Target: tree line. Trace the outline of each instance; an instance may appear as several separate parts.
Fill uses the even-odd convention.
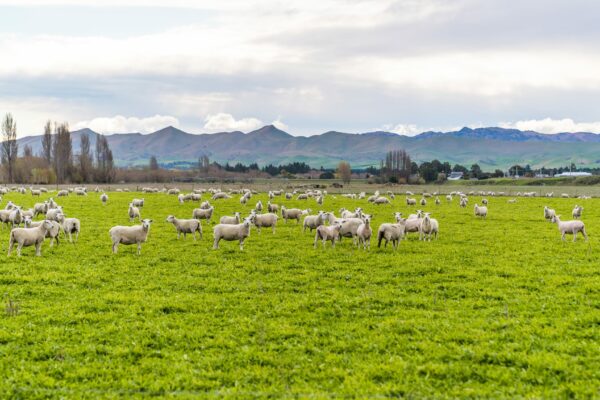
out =
[[[96,135],[95,146],[95,152],[92,148],[90,136],[86,134],[80,135],[80,148],[78,153],[73,152],[72,138],[68,124],[48,121],[45,125],[40,153],[34,156],[32,147],[28,145],[23,146],[22,153],[19,157],[19,146],[17,140],[17,123],[9,112],[4,117],[1,124],[1,135],[2,139],[1,154],[1,160],[6,183],[39,183],[43,184],[82,183],[110,183],[115,181],[115,169],[113,155],[106,138],[102,135]]]

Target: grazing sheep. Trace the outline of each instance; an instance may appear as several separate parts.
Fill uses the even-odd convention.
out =
[[[551,209],[546,206],[544,206],[544,218],[547,220],[551,220],[556,214],[555,210],[553,209]]]
[[[301,194],[297,196],[297,200],[307,200],[308,198],[308,194]]]
[[[74,193],[79,196],[87,196],[87,192],[86,191],[79,188],[74,190]]]
[[[357,207],[354,212],[351,212],[345,209],[346,208],[342,208],[339,210],[342,218],[362,218],[362,209],[363,208]]]
[[[240,202],[242,205],[246,205],[246,204],[249,199],[249,197],[245,195],[243,195],[242,197],[241,195]]]
[[[271,213],[278,214],[279,210],[279,205],[271,203],[269,200],[267,203],[267,211]]]
[[[144,206],[144,198],[140,199],[134,198],[131,202],[131,203],[134,207],[138,207],[140,208]]]
[[[579,220],[563,221],[560,220],[560,215],[556,215],[552,217],[552,223],[557,223],[558,228],[561,233],[561,237],[562,241],[565,241],[565,234],[573,234],[573,242],[577,241],[576,240],[577,232],[581,232],[586,242],[588,239],[587,235],[585,231],[585,227],[583,222]]]
[[[411,218],[409,215],[409,218],[405,220],[405,227],[404,231],[405,235],[408,233],[418,233],[420,230],[421,222],[423,218],[422,219],[421,214],[420,212],[416,218]]]
[[[568,198],[570,197],[569,194],[565,193],[562,193],[561,196],[563,198]]]
[[[312,234],[312,230],[317,228],[319,226],[324,224],[329,214],[322,211],[319,211],[317,215],[308,215],[304,218],[303,225],[303,233],[308,227]]]
[[[448,194],[450,195],[446,195],[446,200],[449,202],[451,202],[453,199],[452,195]]]
[[[62,214],[63,212],[62,206],[58,206],[55,208],[49,208],[47,212],[46,211],[46,215],[45,219],[49,220],[56,221],[58,222],[57,217],[58,214]]]
[[[261,201],[260,200],[256,203],[255,208],[255,210],[258,212],[262,212],[263,208],[263,205]]]
[[[180,190],[176,188],[171,188],[173,189],[169,189],[167,192],[168,195],[179,195],[180,191]]]
[[[5,210],[12,210],[15,206],[15,204],[11,201],[9,200],[5,207]]]
[[[192,214],[192,218],[197,219],[199,220],[204,219],[209,223],[211,219],[214,211],[214,207],[210,205],[210,208],[206,209],[198,208],[194,209]]]
[[[201,203],[200,208],[200,209],[204,209],[206,210],[211,208],[212,207],[209,202],[210,201],[205,201]]]
[[[583,207],[581,206],[575,205],[575,206],[572,212],[572,216],[574,219],[578,219],[581,218],[582,210],[583,212]]]
[[[23,221],[23,214],[21,210],[21,207],[15,207],[14,209],[10,211],[10,213],[8,217],[8,221],[13,229],[16,226],[14,225],[19,226]]]
[[[33,209],[33,216],[34,218],[38,216],[36,215],[43,214],[45,215],[48,210],[48,202],[46,201],[42,203],[35,203]]]
[[[360,248],[360,244],[362,244],[364,249],[370,249],[370,243],[372,234],[372,230],[370,222],[371,222],[371,216],[366,216],[363,223],[357,228],[358,247]]]
[[[442,204],[441,203],[440,199],[438,199],[440,198],[436,196],[435,200],[435,204],[438,205]]]
[[[69,191],[67,190],[61,190],[57,192],[57,197],[67,197],[69,195]]]
[[[333,249],[335,246],[335,241],[340,237],[341,223],[336,223],[330,226],[322,225],[316,228],[316,232],[314,242],[314,248],[318,247],[317,246],[317,242],[319,239],[321,240],[324,248],[326,241],[331,241]]]
[[[36,256],[41,256],[41,246],[48,230],[52,229],[53,225],[51,221],[44,220],[38,227],[32,228],[15,228],[11,230],[10,235],[8,253],[9,257],[15,243],[17,243],[17,252],[18,256],[21,256],[21,248],[35,245],[36,251]]]
[[[103,193],[100,197],[101,202],[104,204],[106,204],[108,200],[108,197],[106,193]]]
[[[130,203],[129,205],[128,212],[129,218],[131,223],[135,218],[138,218],[139,221],[141,221],[141,216],[139,208],[133,205],[133,203]]]
[[[289,219],[295,219],[299,224],[300,218],[303,214],[304,215],[308,214],[311,210],[309,209],[303,210],[295,208],[289,209],[288,210],[285,206],[281,206],[281,214],[286,224]]]
[[[222,216],[220,219],[220,224],[236,225],[241,223],[241,216],[239,212],[235,212],[234,216]]]
[[[417,200],[413,198],[406,197],[406,204],[410,206],[411,205],[417,205]]]
[[[510,204],[514,204],[518,201],[517,200],[513,198],[514,199],[510,199],[506,202]]]
[[[439,232],[439,225],[437,220],[430,217],[430,213],[425,213],[423,218],[421,219],[421,223],[419,227],[419,240],[427,240],[431,241],[431,237],[433,234],[436,240]]]
[[[373,204],[378,204],[376,205],[385,204],[391,204],[389,199],[383,196],[381,196],[377,198],[373,201]]]
[[[130,226],[114,226],[108,231],[112,241],[112,248],[113,254],[117,253],[119,244],[130,245],[137,244],[137,254],[141,255],[141,244],[146,242],[152,220],[150,219],[143,219],[140,225]]]
[[[212,200],[223,199],[230,199],[231,197],[231,196],[224,192],[217,192],[212,196]]]
[[[250,235],[250,231],[251,217],[245,219],[242,223],[235,225],[220,224],[216,225],[213,229],[214,240],[213,249],[218,249],[220,240],[233,241],[238,240],[239,242],[240,250],[243,250],[243,245],[246,238]]]
[[[460,199],[459,206],[463,208],[467,208],[466,207],[468,203],[468,199],[465,197],[461,197]]]
[[[202,238],[202,230],[200,222],[196,219],[177,219],[174,215],[169,215],[166,220],[168,222],[173,224],[177,232],[177,239],[179,239],[182,232],[185,240],[187,233],[193,234],[193,238],[196,242],[196,232],[199,232],[201,240]]]
[[[474,207],[474,215],[477,217],[481,217],[485,219],[487,216],[487,214],[488,210],[486,206],[480,206],[477,204],[475,204]]]
[[[482,199],[482,204],[484,205],[488,205],[488,200],[485,198]]]
[[[272,227],[272,232],[274,235],[278,217],[276,214],[271,213],[261,214],[256,214],[254,211],[251,216],[251,222],[253,222],[256,227],[259,235],[262,227]]]
[[[421,197],[420,204],[421,206],[425,206],[427,203],[426,199],[423,197],[422,199]]]
[[[48,201],[48,209],[58,208],[59,207],[57,203],[55,202],[53,198],[49,198]]]
[[[32,197],[33,196],[41,196],[41,190],[30,189]]]

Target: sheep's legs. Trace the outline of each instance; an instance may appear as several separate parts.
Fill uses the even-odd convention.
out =
[[[139,241],[137,244],[137,254],[140,255],[141,255],[141,244]]]
[[[213,246],[213,249],[218,249],[219,247],[219,239],[215,238]]]
[[[41,246],[42,242],[38,242],[40,243],[36,243],[35,248],[36,246],[36,256],[41,256]]]
[[[14,246],[14,241],[12,240],[10,240],[8,251],[7,257],[8,256],[10,256],[10,254]]]
[[[114,255],[115,254],[116,254],[118,250],[118,243],[113,243],[112,250]]]
[[[240,250],[243,250],[244,239],[242,239],[238,242],[240,243]]]
[[[588,240],[587,233],[586,235],[585,229],[581,229],[583,230],[581,231],[583,236],[584,236],[585,241],[587,242]]]

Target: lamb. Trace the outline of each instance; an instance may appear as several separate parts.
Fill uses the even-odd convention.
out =
[[[353,239],[353,243],[357,244],[357,231],[359,226],[364,223],[363,219],[359,218],[346,218],[348,219],[343,219],[341,224],[341,228],[339,232],[341,241],[341,237],[350,237]],[[366,218],[371,216],[365,215]]]
[[[23,214],[21,210],[21,207],[15,207],[10,213],[8,217],[8,222],[11,223],[12,228],[14,228],[16,224],[18,226],[22,223],[23,219]]]
[[[432,233],[436,240],[438,235],[439,229],[439,225],[437,220],[430,217],[430,213],[425,213],[424,218],[422,218],[419,228],[419,240],[427,240],[431,241]]]
[[[69,195],[69,191],[67,190],[61,190],[57,192],[57,196],[60,197],[67,197]]]
[[[130,203],[129,206],[128,213],[130,221],[131,222],[133,222],[135,218],[139,218],[137,219],[141,221],[141,216],[139,208],[133,205],[133,203]]]
[[[506,202],[510,204],[514,204],[518,201],[517,200],[513,198],[514,199],[510,199]]]
[[[565,193],[562,193],[561,196],[563,198],[568,198],[570,197],[569,194]]]
[[[176,188],[171,188],[173,189],[169,189],[167,192],[168,195],[178,195],[180,192],[180,190]]]
[[[17,206],[13,203],[13,202],[9,200],[5,207],[5,210],[11,210],[15,207]]]
[[[209,223],[211,219],[214,211],[214,207],[210,205],[210,208],[206,209],[198,208],[194,209],[192,214],[192,218],[197,219],[199,220],[204,219]]]
[[[409,218],[405,220],[405,226],[404,233],[416,233],[420,231],[421,222],[423,218],[422,219],[421,214],[420,212],[416,218]]]
[[[421,206],[425,206],[427,203],[426,199],[425,198],[424,196],[422,199],[421,197],[420,204]]]
[[[370,224],[371,220],[371,216],[366,216],[363,223],[357,228],[358,247],[360,248],[360,244],[362,243],[364,249],[370,249],[370,242],[372,234],[372,229]]]
[[[436,196],[435,200],[435,204],[438,205],[442,204],[441,203],[441,202],[438,196]]]
[[[57,208],[59,207],[57,203],[55,202],[53,198],[49,198],[48,201],[48,209]]]
[[[100,197],[101,202],[104,204],[106,204],[108,200],[108,196],[105,194],[107,193],[103,193]]]
[[[241,216],[239,212],[235,212],[234,216],[222,216],[220,219],[220,224],[236,225],[241,223]]]
[[[453,199],[452,195],[448,194],[450,195],[446,195],[446,200],[449,202],[451,202]]]
[[[15,228],[11,230],[9,242],[8,255],[9,257],[15,243],[17,243],[17,252],[18,256],[21,256],[21,248],[35,245],[36,251],[36,256],[41,256],[41,246],[48,230],[52,229],[52,222],[45,220],[37,228]]]
[[[134,198],[131,202],[131,204],[135,207],[140,207],[140,208],[144,206],[144,198],[140,199]]]
[[[259,235],[262,227],[272,227],[272,232],[274,235],[278,217],[276,214],[270,213],[262,214],[258,214],[254,213],[250,216],[251,220],[257,228]]]
[[[32,197],[33,196],[39,196],[41,195],[41,191],[40,190],[30,189]]]
[[[196,232],[199,232],[201,240],[202,238],[202,230],[201,225],[199,221],[195,219],[177,219],[174,215],[169,215],[166,220],[174,225],[177,232],[177,239],[179,239],[182,232],[185,240],[187,233],[193,234],[193,238],[196,242]]]
[[[267,211],[271,213],[278,214],[279,210],[279,205],[271,203],[269,200],[267,203]]]
[[[86,191],[79,188],[78,188],[74,190],[74,193],[79,196],[87,196],[87,192]]]
[[[559,231],[561,232],[561,237],[562,241],[565,241],[565,234],[573,234],[573,242],[577,241],[576,240],[577,232],[581,232],[586,242],[588,239],[587,235],[585,231],[585,227],[583,222],[579,220],[564,221],[564,222],[560,220],[560,215],[556,215],[552,217],[551,223],[557,223]]]
[[[289,209],[282,205],[281,212],[282,217],[284,220],[286,224],[288,219],[295,219],[299,224],[300,218],[300,217],[306,213],[310,212],[310,209],[304,210],[299,209],[295,208]]]
[[[201,203],[200,208],[201,209],[202,209],[206,210],[211,208],[212,207],[209,202],[210,201],[205,201]]]
[[[263,208],[263,205],[261,201],[260,200],[256,203],[255,208],[255,210],[258,212],[262,212]]]
[[[485,198],[482,199],[482,204],[484,205],[488,205],[488,200]]]
[[[345,209],[346,208],[342,208],[339,210],[342,218],[361,218],[362,216],[362,209],[363,208],[357,207],[354,212],[351,212]]]
[[[575,206],[572,212],[572,217],[575,219],[579,219],[581,216],[583,209],[583,207],[581,206],[575,205]]]
[[[406,204],[410,206],[411,205],[417,205],[417,200],[413,198],[406,197]]]
[[[293,194],[288,192],[286,194],[285,192],[285,197],[287,200],[291,200],[293,198]]]
[[[556,214],[555,210],[553,209],[551,209],[546,206],[544,206],[544,218],[547,220],[551,220]]]
[[[248,201],[249,197],[245,195],[243,195],[242,197],[241,195],[240,202],[242,205],[246,205],[247,201]]]
[[[320,212],[316,215],[308,215],[304,218],[303,225],[303,233],[308,227],[311,233],[313,229],[315,229],[319,226],[324,224],[327,217],[328,217],[328,213],[324,213],[323,211],[318,211]]]
[[[326,241],[331,241],[333,249],[335,246],[335,241],[340,237],[341,223],[336,223],[329,226],[322,225],[316,228],[316,232],[314,242],[314,248],[318,247],[317,246],[317,241],[321,238],[323,246],[324,248]]]
[[[468,203],[468,199],[465,197],[461,197],[460,201],[459,206],[463,208],[467,208],[466,207]]]
[[[243,250],[243,245],[246,238],[250,236],[250,231],[251,217],[245,219],[242,223],[235,225],[220,224],[216,225],[213,229],[214,240],[213,249],[218,249],[220,240],[233,241],[238,240],[239,242],[240,250]]]
[[[45,237],[50,239],[50,247],[54,247],[53,246],[55,240],[58,246],[59,244],[59,237],[61,229],[61,225],[56,221],[51,221],[52,227],[47,230]],[[35,228],[41,225],[45,221],[41,221],[33,222],[31,217],[24,217],[24,223],[25,227],[30,228]],[[63,214],[58,214],[59,218]]]
[[[113,254],[117,253],[119,244],[130,245],[137,244],[137,254],[141,255],[141,244],[146,242],[152,220],[150,219],[143,219],[140,225],[130,226],[114,226],[108,231],[112,241],[112,248]]]
[[[481,217],[485,219],[487,216],[487,214],[488,210],[486,206],[480,206],[477,204],[475,204],[474,207],[474,214],[477,218],[477,216]]]

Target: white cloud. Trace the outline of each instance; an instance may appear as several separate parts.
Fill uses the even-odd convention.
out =
[[[151,133],[170,125],[176,127],[180,126],[177,118],[170,116],[156,115],[144,118],[130,117],[126,117],[119,115],[112,117],[101,117],[86,121],[77,122],[72,129],[75,130],[85,128],[89,128],[96,132],[105,134],[118,133],[129,133],[133,132],[146,133]]]
[[[266,125],[259,119],[252,117],[236,120],[233,115],[226,113],[209,114],[205,119],[204,129],[210,132],[217,132],[236,131],[249,132],[260,128]],[[279,129],[284,130],[288,129],[288,126],[279,118],[271,123],[273,125]]]
[[[412,136],[416,135],[425,131],[423,128],[419,128],[416,124],[401,124],[393,125],[389,124],[383,126],[382,129],[386,131],[408,136]]]
[[[530,130],[542,133],[553,134],[567,132],[585,132],[600,133],[600,121],[594,122],[576,122],[571,118],[558,119],[544,118],[546,119],[534,120],[536,119],[513,122],[506,122],[500,123],[500,127],[523,130]]]

